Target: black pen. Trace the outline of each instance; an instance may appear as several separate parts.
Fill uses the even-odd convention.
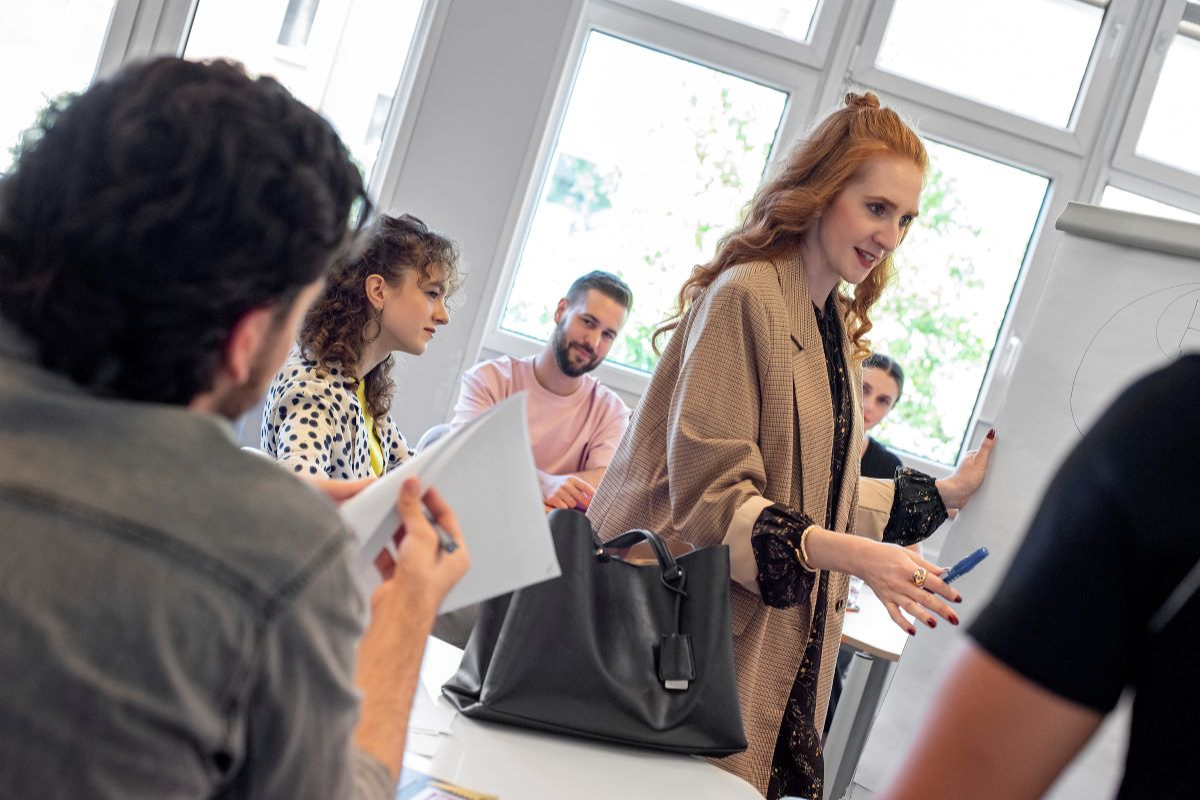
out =
[[[458,547],[458,542],[439,524],[427,515],[426,516],[436,533],[439,541],[440,548],[443,552],[452,553],[456,551]]]

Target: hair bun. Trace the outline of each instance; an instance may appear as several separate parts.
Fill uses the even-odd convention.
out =
[[[878,109],[880,105],[877,95],[870,91],[861,94],[850,92],[845,95],[845,104],[847,108],[856,109],[856,110],[865,108]]]

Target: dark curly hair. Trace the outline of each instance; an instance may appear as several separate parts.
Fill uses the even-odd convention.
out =
[[[350,252],[340,259],[330,273],[325,289],[309,310],[299,334],[299,341],[304,357],[317,361],[319,371],[327,372],[337,366],[352,380],[364,379],[364,399],[373,418],[382,418],[390,409],[394,385],[390,376],[393,360],[392,354],[364,376],[356,376],[355,370],[365,347],[364,333],[374,313],[366,295],[365,280],[369,275],[378,274],[391,286],[398,285],[406,272],[418,268],[426,279],[435,267],[443,267],[446,295],[452,295],[460,285],[457,247],[451,240],[430,229],[418,218],[404,213],[398,217],[380,215]]]
[[[365,199],[362,179],[332,127],[271,78],[251,79],[232,62],[197,63],[164,57],[130,67],[73,98],[54,105],[0,187],[0,312],[32,341],[41,363],[99,395],[183,405],[213,386],[232,327],[250,310],[273,307],[282,319],[303,287],[320,278],[349,242],[351,206]]]

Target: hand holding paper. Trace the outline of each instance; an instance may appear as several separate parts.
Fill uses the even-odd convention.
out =
[[[433,486],[453,511],[471,556],[472,569],[448,594],[440,609],[444,613],[560,574],[545,515],[538,478],[533,462],[526,421],[525,397],[523,393],[506,400],[361,491],[341,506],[342,515],[358,540],[363,553],[360,573],[369,592],[381,582],[375,561],[389,546],[402,521],[394,505],[399,489],[408,477],[418,478],[423,491]]]

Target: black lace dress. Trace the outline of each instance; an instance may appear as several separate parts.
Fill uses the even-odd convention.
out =
[[[835,434],[831,462],[826,519],[818,522],[799,511],[776,504],[763,510],[753,526],[752,543],[759,572],[760,591],[764,604],[780,608],[792,607],[810,596],[815,580],[818,588],[809,639],[785,709],[773,757],[767,795],[770,800],[790,796],[820,800],[823,789],[823,761],[820,732],[816,727],[816,704],[828,595],[828,572],[810,572],[799,565],[796,554],[802,531],[812,523],[831,529],[850,444],[851,389],[841,348],[841,331],[832,295],[821,314],[814,305],[822,340],[835,417]],[[908,469],[897,472],[897,483],[891,516],[884,533],[884,541],[906,545],[925,539],[947,518],[946,510],[930,476]]]

